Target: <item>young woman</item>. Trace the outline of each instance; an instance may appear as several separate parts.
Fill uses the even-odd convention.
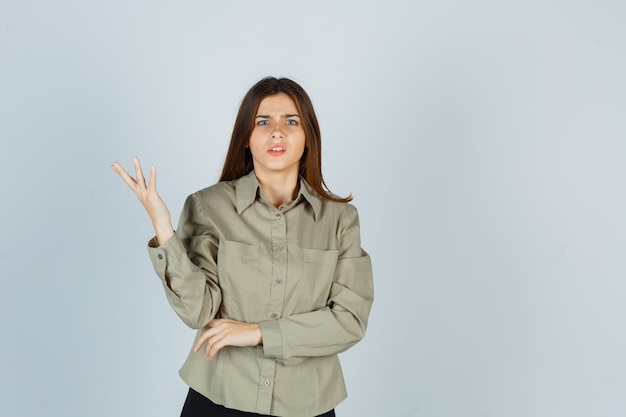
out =
[[[329,193],[322,178],[320,129],[309,97],[298,84],[288,79],[267,77],[255,84],[244,97],[237,116],[228,152],[219,183],[190,195],[186,200],[176,233],[172,226],[168,209],[156,190],[156,169],[152,167],[146,183],[138,158],[134,160],[136,178],[131,177],[117,161],[112,167],[135,193],[151,218],[157,236],[149,242],[149,251],[156,273],[162,280],[169,303],[186,324],[198,330],[192,349],[179,374],[190,389],[181,416],[235,416],[266,415],[296,417],[334,416],[334,407],[347,396],[337,355],[363,339],[373,299],[373,288],[370,258],[361,248],[358,215],[349,198],[341,198]]]

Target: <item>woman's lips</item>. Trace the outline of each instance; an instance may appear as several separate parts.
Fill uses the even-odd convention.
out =
[[[271,155],[274,156],[278,156],[283,154],[286,150],[286,148],[284,144],[283,144],[277,143],[279,144],[275,144],[268,148],[267,152]]]

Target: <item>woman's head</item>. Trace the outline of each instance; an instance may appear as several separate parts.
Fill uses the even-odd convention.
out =
[[[240,106],[234,126],[230,144],[220,180],[224,181],[236,179],[250,172],[254,168],[252,156],[248,146],[251,135],[255,126],[255,119],[260,103],[267,97],[285,93],[294,102],[300,117],[300,122],[305,134],[305,148],[300,161],[299,174],[304,177],[314,190],[323,197],[338,201],[349,201],[350,198],[344,199],[335,197],[330,194],[325,186],[321,170],[321,136],[319,126],[312,103],[308,95],[300,85],[290,79],[284,78],[266,77],[255,84],[244,97]]]

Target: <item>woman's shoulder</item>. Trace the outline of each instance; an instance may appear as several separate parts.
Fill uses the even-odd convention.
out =
[[[221,181],[212,185],[197,191],[194,194],[201,196],[224,195],[230,193],[234,193],[235,188],[234,185],[234,181]]]
[[[192,193],[188,198],[197,200],[205,205],[213,207],[221,205],[225,203],[228,204],[235,201],[235,189],[233,181],[222,181]]]
[[[351,202],[335,201],[327,199],[323,199],[323,206],[326,210],[333,211],[340,217],[353,216],[358,216],[358,211],[355,205]]]

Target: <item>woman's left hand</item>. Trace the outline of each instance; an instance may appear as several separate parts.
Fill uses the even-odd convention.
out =
[[[205,355],[207,359],[212,360],[220,349],[226,346],[256,346],[262,343],[262,336],[260,328],[258,324],[241,322],[228,319],[215,319],[210,321],[207,326],[209,328],[203,332],[194,348],[195,353],[199,351],[204,343],[207,343]]]

